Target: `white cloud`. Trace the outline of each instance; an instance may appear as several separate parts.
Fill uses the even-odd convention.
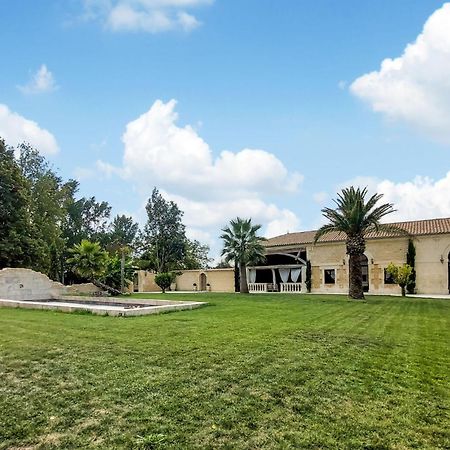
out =
[[[253,221],[264,225],[263,234],[271,236],[299,229],[299,220],[293,212],[262,200],[265,195],[273,197],[277,195],[281,198],[297,192],[303,177],[298,173],[289,171],[279,159],[273,154],[261,149],[244,149],[238,152],[222,151],[216,158],[208,145],[189,124],[181,128],[177,123],[178,116],[175,110],[176,102],[172,100],[166,103],[157,100],[149,110],[127,125],[123,136],[124,148],[123,167],[117,168],[102,161],[97,161],[97,169],[108,175],[117,174],[134,183],[143,197],[148,197],[153,186],[157,186],[165,197],[176,202],[185,213],[184,221],[188,228],[198,233],[206,233],[216,239],[220,233],[220,229],[236,216],[252,217]]]
[[[123,171],[126,177],[137,181],[146,188],[156,185],[163,185],[169,191],[178,191],[182,189],[185,195],[196,198],[239,198],[255,192],[277,193],[296,192],[303,177],[297,173],[290,173],[280,160],[271,153],[258,149],[244,149],[239,152],[224,151],[215,159],[209,146],[190,125],[181,127],[176,124],[179,115],[175,112],[176,101],[172,100],[166,103],[157,100],[148,111],[127,125],[123,138],[125,146]]]
[[[193,229],[197,229],[215,230],[218,234],[220,228],[224,226],[232,219],[239,216],[244,218],[251,217],[254,223],[259,223],[264,225],[262,232],[265,236],[270,237],[286,233],[288,231],[296,231],[299,227],[300,221],[292,211],[280,208],[272,203],[267,203],[257,196],[249,194],[247,198],[214,200],[216,199],[202,200],[193,200],[180,195],[171,194],[164,192],[164,197],[174,201],[185,212],[184,219],[184,223],[189,227]]]
[[[56,90],[58,88],[55,82],[52,72],[50,72],[45,64],[43,64],[32,77],[30,81],[26,85],[22,86],[17,86],[19,90],[26,94],[37,94],[49,92]]]
[[[327,200],[328,200],[329,196],[327,192],[323,191],[312,194],[314,195],[313,196],[313,200],[317,203],[321,205],[322,204]]]
[[[276,211],[276,217],[268,223],[264,235],[268,238],[281,235],[290,232],[297,232],[300,228],[300,221],[298,217],[291,211],[286,209],[280,211]]]
[[[427,219],[439,217],[450,217],[450,170],[444,177],[438,180],[434,180],[428,177],[418,176],[411,181],[401,182],[396,182],[389,180],[382,180],[370,177],[360,178],[345,183],[345,185],[354,185],[363,187],[368,186],[369,191],[384,194],[382,201],[392,203],[397,211],[386,218],[387,221],[395,221]]]
[[[13,146],[25,142],[34,146],[40,153],[48,155],[56,154],[59,150],[55,137],[48,131],[42,128],[35,122],[25,118],[17,113],[13,112],[4,104],[0,104],[0,137],[4,139],[7,144]]]
[[[402,121],[441,143],[450,144],[450,4],[446,2],[442,7],[434,12],[426,22],[422,32],[413,43],[407,45],[402,56],[392,59],[388,58],[383,61],[379,70],[368,73],[356,79],[350,87],[351,92],[369,103],[374,111],[385,114],[390,119]]]
[[[185,10],[196,8],[213,3],[213,0],[84,0],[84,18],[87,20],[98,20],[102,22],[106,28],[112,31],[129,31],[155,33],[176,30],[180,30],[188,32],[200,26],[201,22],[193,15]]]
[[[73,175],[75,179],[79,181],[86,180],[94,178],[96,174],[95,170],[88,168],[79,167],[75,167],[73,171]]]

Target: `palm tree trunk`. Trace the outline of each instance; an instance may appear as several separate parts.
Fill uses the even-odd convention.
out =
[[[246,272],[246,265],[242,261],[239,263],[240,281],[240,292],[243,293],[248,293],[247,275]]]
[[[361,255],[353,253],[349,254],[349,297],[355,299],[364,299],[363,285],[362,280],[362,275],[361,264],[360,259]]]

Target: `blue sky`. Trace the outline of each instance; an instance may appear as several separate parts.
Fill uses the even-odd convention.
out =
[[[450,4],[429,0],[364,1],[172,0],[45,0],[25,3],[5,0],[0,3],[2,71],[0,77],[0,133],[11,145],[26,138],[51,160],[64,178],[79,177],[82,194],[109,201],[116,213],[129,213],[141,221],[145,219],[143,206],[154,185],[181,205],[191,235],[209,243],[217,254],[219,229],[237,215],[251,215],[269,235],[317,227],[321,222],[320,208],[330,204],[338,189],[349,182],[368,186],[382,193],[397,206],[396,220],[450,216],[450,87]]]

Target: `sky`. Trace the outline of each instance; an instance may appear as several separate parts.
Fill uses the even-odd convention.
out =
[[[233,217],[251,217],[267,237],[316,228],[323,223],[321,208],[332,205],[339,189],[354,184],[382,194],[397,210],[389,220],[411,220],[450,216],[450,3],[430,0],[282,0],[46,0],[22,2],[6,0],[0,1],[2,69],[0,73],[0,135],[11,145],[29,141],[47,158],[65,179],[78,178],[81,194],[110,202],[114,214],[129,214],[142,224],[146,221],[145,204],[154,186],[183,210],[189,236],[210,245],[213,258],[220,253],[220,231]]]

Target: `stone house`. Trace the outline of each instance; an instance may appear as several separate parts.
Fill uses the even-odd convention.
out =
[[[314,245],[315,231],[306,231],[286,234],[269,239],[266,243],[267,258],[264,264],[248,268],[249,289],[253,292],[279,291],[290,292],[306,292],[306,261],[311,262],[312,293],[348,293],[348,256],[346,255],[345,236],[332,233],[325,236]],[[450,294],[450,218],[402,222],[393,224],[407,231],[411,237],[384,232],[372,233],[366,236],[366,250],[362,260],[364,290],[370,294],[397,294],[401,289],[394,283],[385,270],[390,262],[400,265],[405,263],[409,238],[413,241],[416,250],[415,267],[417,276],[416,289],[418,294]]]

